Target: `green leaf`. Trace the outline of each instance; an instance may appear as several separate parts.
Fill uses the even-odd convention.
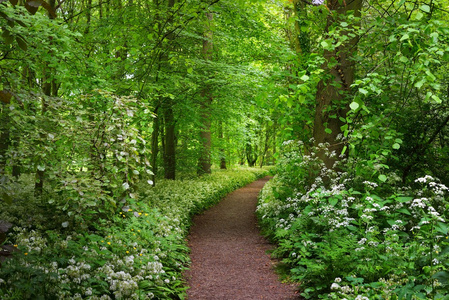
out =
[[[403,56],[402,55],[399,59],[399,61],[403,62],[404,63],[408,63],[409,59],[407,57]]]
[[[334,206],[338,203],[338,199],[336,198],[330,198],[329,200],[329,204],[332,206]]]
[[[395,198],[395,200],[402,203],[411,201],[412,199],[413,201],[413,197],[404,197],[403,196]]]
[[[424,4],[420,6],[420,9],[425,12],[428,13],[430,13],[430,6],[426,4]]]
[[[382,174],[378,176],[378,179],[383,182],[386,182],[387,178],[388,177]]]
[[[359,108],[359,104],[357,102],[353,102],[350,104],[350,108],[355,111]]]
[[[441,282],[441,283],[446,284],[449,282],[449,272],[443,271],[439,271],[441,272],[438,272],[432,276],[434,278]]]
[[[405,41],[403,40],[409,39],[409,35],[408,34],[404,34],[401,38],[400,41]]]
[[[421,80],[417,82],[416,82],[414,86],[419,89],[420,88],[422,87],[425,82],[424,78],[423,80]]]
[[[16,36],[16,40],[19,46],[23,51],[27,51],[27,46],[28,48],[26,41],[20,36]]]
[[[363,94],[363,95],[367,95],[368,93],[368,91],[362,88],[359,88],[359,92]]]
[[[437,96],[436,95],[432,95],[431,97],[436,103],[441,104],[442,102],[442,100]]]
[[[8,204],[10,205],[12,204],[12,200],[13,200],[11,196],[8,193],[4,192],[2,194],[2,200]]]
[[[448,233],[448,226],[445,224],[441,222],[438,222],[436,225],[436,230],[441,233],[445,235],[449,234]]]
[[[309,78],[309,76],[305,75],[303,75],[300,79],[304,81],[307,81]]]
[[[192,69],[191,67],[187,69],[187,72],[190,74],[194,73],[193,72],[193,67]]]
[[[398,150],[396,149],[400,149],[400,144],[396,143],[395,142],[392,146],[392,148]]]
[[[2,36],[4,39],[6,45],[10,45],[14,41],[14,37],[11,34],[9,30],[4,30]]]
[[[419,11],[418,11],[415,16],[415,19],[418,20],[422,19],[422,18],[424,15]]]
[[[402,209],[398,209],[397,211],[407,215],[411,215],[411,213],[405,208],[400,208]]]
[[[325,131],[326,133],[331,134],[332,132],[332,130],[328,128],[326,128]]]

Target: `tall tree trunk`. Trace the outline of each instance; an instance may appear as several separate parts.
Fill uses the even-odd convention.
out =
[[[220,154],[220,169],[227,169],[226,162],[226,156],[224,148],[224,140],[223,127],[223,123],[220,119],[218,126],[218,132],[220,143],[219,156]]]
[[[0,176],[4,174],[5,172],[7,161],[7,151],[9,147],[10,143],[10,124],[9,110],[6,106],[10,103],[12,96],[7,90],[2,90],[0,93],[0,152]]]
[[[350,96],[349,98],[350,87],[354,80],[355,67],[351,60],[352,55],[356,50],[356,45],[357,39],[353,38],[332,51],[325,50],[324,54],[325,58],[325,62],[322,67],[325,71],[325,77],[318,84],[316,98],[316,109],[315,113],[313,135],[316,146],[326,145],[326,149],[319,151],[318,155],[323,161],[327,168],[334,168],[336,160],[338,161],[344,145],[338,138],[342,133],[341,128],[344,124],[340,118],[345,118],[349,108]],[[360,16],[360,12],[362,4],[362,0],[355,0],[350,2],[346,5],[342,1],[336,0],[332,0],[327,3],[331,12],[328,16],[325,31],[328,32],[330,27],[334,22],[338,22],[338,15],[345,15],[349,10],[353,10],[356,16]],[[337,61],[336,65],[331,67],[328,62],[335,59]],[[333,155],[329,155],[325,152],[334,153]],[[331,74],[328,78],[327,74]]]
[[[155,116],[153,120],[153,130],[151,140],[152,138],[151,147],[151,165],[153,174],[152,176],[153,186],[157,185],[156,184],[157,172],[158,165],[157,167],[157,158],[159,150],[159,132],[160,118],[158,114],[159,112],[159,108],[157,105],[154,112]]]
[[[174,103],[172,99],[168,98],[163,98],[163,109],[164,119],[165,131],[164,156],[163,154],[164,162],[164,167],[165,171],[164,175],[165,179],[169,179],[174,180],[176,175],[176,142],[175,119],[173,109]],[[168,56],[167,55],[168,51],[165,51],[160,60],[161,64],[168,65],[167,60]],[[176,0],[168,0],[168,6],[169,10],[173,8]],[[168,34],[167,37],[169,44],[174,38],[173,34]],[[171,23],[174,21],[169,18],[168,22]]]
[[[199,175],[207,173],[211,173],[211,134],[210,129],[211,125],[210,114],[210,106],[212,102],[212,98],[205,96],[201,104],[201,108],[202,112],[201,114],[202,122],[202,128],[200,132],[200,140],[201,144],[200,155],[198,163],[198,173]]]
[[[91,16],[92,4],[92,0],[87,0],[86,7],[87,5],[86,14],[86,26],[84,34],[88,34],[90,32]],[[100,7],[101,9],[101,6]]]
[[[174,180],[176,175],[176,144],[175,121],[172,106],[171,99],[166,99],[167,102],[169,102],[164,110],[165,137],[164,165],[165,173],[165,179]]]
[[[248,164],[249,167],[254,167],[255,163],[256,164],[258,157],[257,153],[258,153],[257,145],[254,150],[253,147],[253,146],[250,141],[246,144],[246,157]]]
[[[287,34],[294,49],[297,55],[299,66],[304,66],[310,53],[310,40],[308,28],[309,25],[305,22],[308,20],[306,5],[306,2],[302,0],[293,0],[293,12],[295,16],[294,27],[294,32],[287,31]],[[287,19],[292,14],[287,10]],[[303,69],[302,67],[298,69]]]
[[[43,93],[46,97],[43,97],[42,98],[42,106],[41,113],[43,117],[44,117],[48,109],[47,97],[57,97],[58,93],[59,86],[54,79],[50,80],[51,74],[53,70],[52,70],[45,65],[43,73],[44,74],[43,83]],[[36,171],[36,179],[35,183],[34,196],[38,198],[42,196],[45,174],[45,170],[38,167]],[[56,0],[50,0],[49,3],[53,11],[56,11]],[[49,13],[48,16],[50,19],[54,19],[53,15]],[[41,140],[47,138],[43,135],[41,135]],[[40,163],[44,163],[42,160]]]
[[[206,84],[203,89],[202,93],[201,110],[201,119],[202,127],[200,133],[201,150],[198,165],[198,174],[211,173],[211,134],[210,130],[211,126],[211,111],[212,98],[211,87]],[[209,12],[206,12],[206,24],[203,43],[202,53],[204,60],[208,61],[212,59],[213,45],[212,41],[213,35],[211,28],[211,24],[213,20],[213,14]]]
[[[266,127],[265,136],[263,152],[261,156],[260,167],[261,168],[262,168],[265,161],[265,158],[267,154],[269,148],[270,132],[269,124],[267,124]]]

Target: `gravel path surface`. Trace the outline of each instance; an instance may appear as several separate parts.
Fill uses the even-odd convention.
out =
[[[243,299],[300,299],[293,286],[281,283],[273,269],[275,263],[266,252],[272,247],[259,233],[255,211],[257,203],[257,196],[260,190],[270,177],[265,177],[254,182],[245,187],[231,193],[218,204],[203,214],[195,217],[189,238],[189,245],[192,251],[191,256],[191,269],[185,274],[190,288],[187,292],[189,300],[214,299],[238,300]]]

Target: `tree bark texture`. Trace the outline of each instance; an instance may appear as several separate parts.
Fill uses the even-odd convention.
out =
[[[198,163],[198,174],[212,173],[211,172],[211,114],[212,94],[210,88],[206,83],[201,94],[202,98],[201,105],[200,103],[201,114],[200,118],[201,118],[202,127],[200,133],[200,138],[201,146],[200,155]],[[212,41],[213,35],[211,28],[211,23],[213,20],[213,14],[206,11],[206,24],[203,43],[202,53],[204,60],[208,61],[212,59],[213,45]]]
[[[173,100],[169,98],[162,99],[163,105],[163,109],[165,130],[164,157],[164,178],[167,179],[174,180],[176,176],[176,137],[175,120],[173,108],[174,104]],[[164,53],[161,59],[161,64],[167,65],[168,56]],[[168,0],[168,8],[172,9],[175,3],[175,0]],[[173,34],[166,35],[169,42],[173,40],[174,38]],[[168,21],[170,24],[172,21],[170,18]]]
[[[355,68],[351,58],[356,49],[357,38],[353,38],[332,51],[325,50],[324,54],[325,62],[321,68],[325,70],[323,79],[317,84],[316,105],[313,134],[316,146],[328,144],[326,150],[322,150],[317,154],[323,161],[327,168],[334,168],[335,162],[338,160],[344,146],[338,138],[342,133],[341,127],[345,123],[339,118],[345,118],[349,108],[350,96],[349,98],[350,87],[354,80]],[[325,31],[328,32],[330,27],[333,23],[338,21],[338,15],[345,15],[348,11],[353,10],[356,16],[360,16],[360,12],[362,4],[362,0],[347,1],[347,5],[337,0],[332,0],[327,3],[330,11],[328,17]],[[337,62],[335,66],[330,66],[330,63],[334,58]],[[335,155],[327,155],[326,152],[331,153],[335,151]]]

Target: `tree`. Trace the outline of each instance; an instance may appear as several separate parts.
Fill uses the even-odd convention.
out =
[[[323,40],[324,50],[324,62],[321,68],[324,70],[322,77],[317,87],[315,113],[313,131],[313,135],[316,147],[321,144],[325,145],[327,151],[319,151],[319,156],[328,168],[333,168],[335,163],[338,159],[342,152],[344,145],[341,140],[342,134],[341,127],[345,124],[345,120],[351,101],[351,86],[354,82],[355,66],[352,59],[357,49],[357,38],[347,30],[341,31],[341,40],[335,44],[329,39]],[[326,20],[325,35],[329,35],[333,29],[346,19],[349,13],[359,18],[362,5],[362,0],[356,0],[346,3],[342,1],[334,0],[330,0],[328,3],[329,12]],[[335,30],[331,33],[335,36]],[[332,154],[326,154],[328,152]]]
[[[200,137],[201,147],[198,165],[198,174],[211,173],[211,110],[210,112],[213,99],[211,87],[206,82],[202,89],[201,95],[202,99],[200,105],[201,115],[200,115],[202,127],[200,131]],[[212,59],[213,47],[213,33],[211,28],[211,24],[213,20],[213,14],[210,12],[206,12],[206,21],[202,53],[203,59],[207,61]]]

